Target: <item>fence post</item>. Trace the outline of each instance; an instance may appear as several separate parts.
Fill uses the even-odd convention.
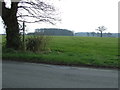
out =
[[[23,20],[23,49],[25,52],[25,22]]]

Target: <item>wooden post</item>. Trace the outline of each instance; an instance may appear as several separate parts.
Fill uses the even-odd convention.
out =
[[[25,22],[23,20],[23,48],[25,51]]]

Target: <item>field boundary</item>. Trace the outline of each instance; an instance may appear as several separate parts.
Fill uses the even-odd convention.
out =
[[[4,61],[10,61],[23,62],[31,63],[44,64],[57,65],[62,66],[66,66],[79,67],[93,68],[100,69],[116,69],[114,70],[118,69],[116,70],[120,69],[120,67],[104,66],[91,65],[83,64],[67,64],[54,62],[45,62],[41,60],[27,60],[23,59],[25,60],[17,59],[1,59]]]

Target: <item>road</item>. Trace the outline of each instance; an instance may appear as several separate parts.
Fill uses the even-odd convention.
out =
[[[2,65],[3,75],[2,74],[3,83],[2,81],[3,88],[118,88],[118,72],[117,70],[103,69],[85,68],[83,67],[78,67],[60,66],[55,65],[39,64],[22,62],[4,61]]]

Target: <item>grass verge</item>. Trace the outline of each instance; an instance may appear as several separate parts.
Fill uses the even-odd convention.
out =
[[[68,37],[68,36],[63,37],[58,36],[54,36],[50,42],[47,48],[49,48],[49,52],[36,53],[28,52],[15,51],[9,52],[3,52],[2,57],[5,60],[10,60],[25,61],[29,62],[44,63],[53,64],[62,65],[79,66],[99,67],[110,68],[119,68],[118,61],[119,58],[117,57],[119,56],[118,49],[118,38],[108,38],[90,37],[71,37],[73,36]]]

